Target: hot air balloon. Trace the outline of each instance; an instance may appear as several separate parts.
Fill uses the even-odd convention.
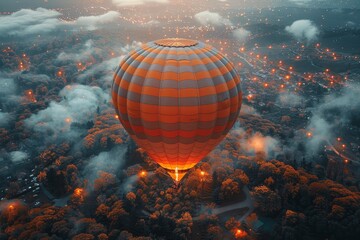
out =
[[[219,144],[236,122],[242,104],[242,93],[240,85],[240,79],[232,63],[223,55],[211,46],[195,40],[176,38],[170,38],[150,42],[131,52],[123,58],[114,76],[112,88],[112,100],[120,121],[137,145],[143,148],[151,158],[167,171],[172,178],[177,182],[181,180],[188,170],[192,168]]]

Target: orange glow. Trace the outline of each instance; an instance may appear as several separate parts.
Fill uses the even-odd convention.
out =
[[[11,203],[8,207],[9,210],[11,211],[15,209],[15,206],[12,204]]]
[[[240,49],[241,52],[244,52],[245,50],[244,46],[243,48],[242,46]]]
[[[268,49],[272,49],[272,48],[271,44],[269,47],[268,45]]]
[[[58,71],[58,76],[62,76],[63,72],[62,71]]]
[[[290,78],[290,75],[286,75],[285,78],[287,80],[291,79]]]
[[[341,141],[341,138],[339,137],[338,136],[337,141]]]
[[[200,174],[203,176],[205,175],[205,172],[203,171],[202,170]]]
[[[242,238],[246,236],[247,236],[247,232],[243,230],[239,229],[236,229],[235,234],[235,238],[238,238],[236,239],[241,238]]]
[[[274,73],[276,72],[276,69],[272,69],[271,72]]]
[[[265,87],[267,88],[269,85],[268,83],[265,83],[264,86]]]
[[[344,144],[341,145],[343,146],[341,147],[346,148],[346,145]]]
[[[28,94],[31,95],[32,95],[32,91],[28,91]]]
[[[308,138],[312,137],[313,136],[312,132],[307,132],[307,134],[306,134]]]
[[[247,97],[248,100],[251,100],[253,97],[252,93],[251,95],[250,93]]]
[[[140,172],[140,176],[143,177],[147,176],[146,175],[146,170],[145,172],[144,170]]]
[[[119,115],[118,117],[117,113],[114,117],[117,119],[119,119]]]
[[[289,70],[293,70],[293,67],[291,66],[290,65]]]
[[[74,194],[77,196],[81,196],[82,195],[84,190],[81,188],[77,188],[74,190]]]
[[[79,61],[78,66],[82,66],[82,63],[80,62]]]
[[[281,84],[280,87],[283,88],[285,87],[284,84]]]
[[[344,161],[346,164],[350,162],[348,161],[350,160],[346,159]]]
[[[72,119],[70,118],[66,118],[65,121],[67,123],[71,123]]]

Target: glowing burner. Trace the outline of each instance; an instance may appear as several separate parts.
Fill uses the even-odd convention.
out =
[[[199,43],[197,41],[188,39],[180,38],[168,38],[166,39],[162,39],[155,41],[155,44],[166,47],[188,47],[195,46]]]

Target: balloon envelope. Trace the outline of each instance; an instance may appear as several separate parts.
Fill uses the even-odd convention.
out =
[[[114,106],[121,123],[137,144],[145,150],[151,158],[168,171],[171,177],[176,181],[180,181],[187,171],[200,161],[224,138],[235,122],[240,111],[242,100],[242,94],[239,76],[230,61],[213,47],[195,40],[174,38],[176,39],[163,39],[150,42],[131,52],[123,58],[115,74],[112,89],[112,97]]]

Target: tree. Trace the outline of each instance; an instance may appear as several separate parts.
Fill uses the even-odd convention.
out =
[[[233,197],[238,195],[240,194],[240,190],[238,182],[237,182],[232,179],[229,178],[222,182],[222,183],[220,191],[220,198],[224,200],[232,199]]]
[[[72,240],[92,240],[96,238],[91,234],[82,233],[80,234],[79,234],[73,237]]]
[[[281,199],[279,195],[275,192],[271,190],[267,187],[263,185],[254,188],[254,191],[252,191],[252,197],[254,198],[255,202],[255,207],[262,212],[265,216],[270,216],[278,212],[281,208]]]

